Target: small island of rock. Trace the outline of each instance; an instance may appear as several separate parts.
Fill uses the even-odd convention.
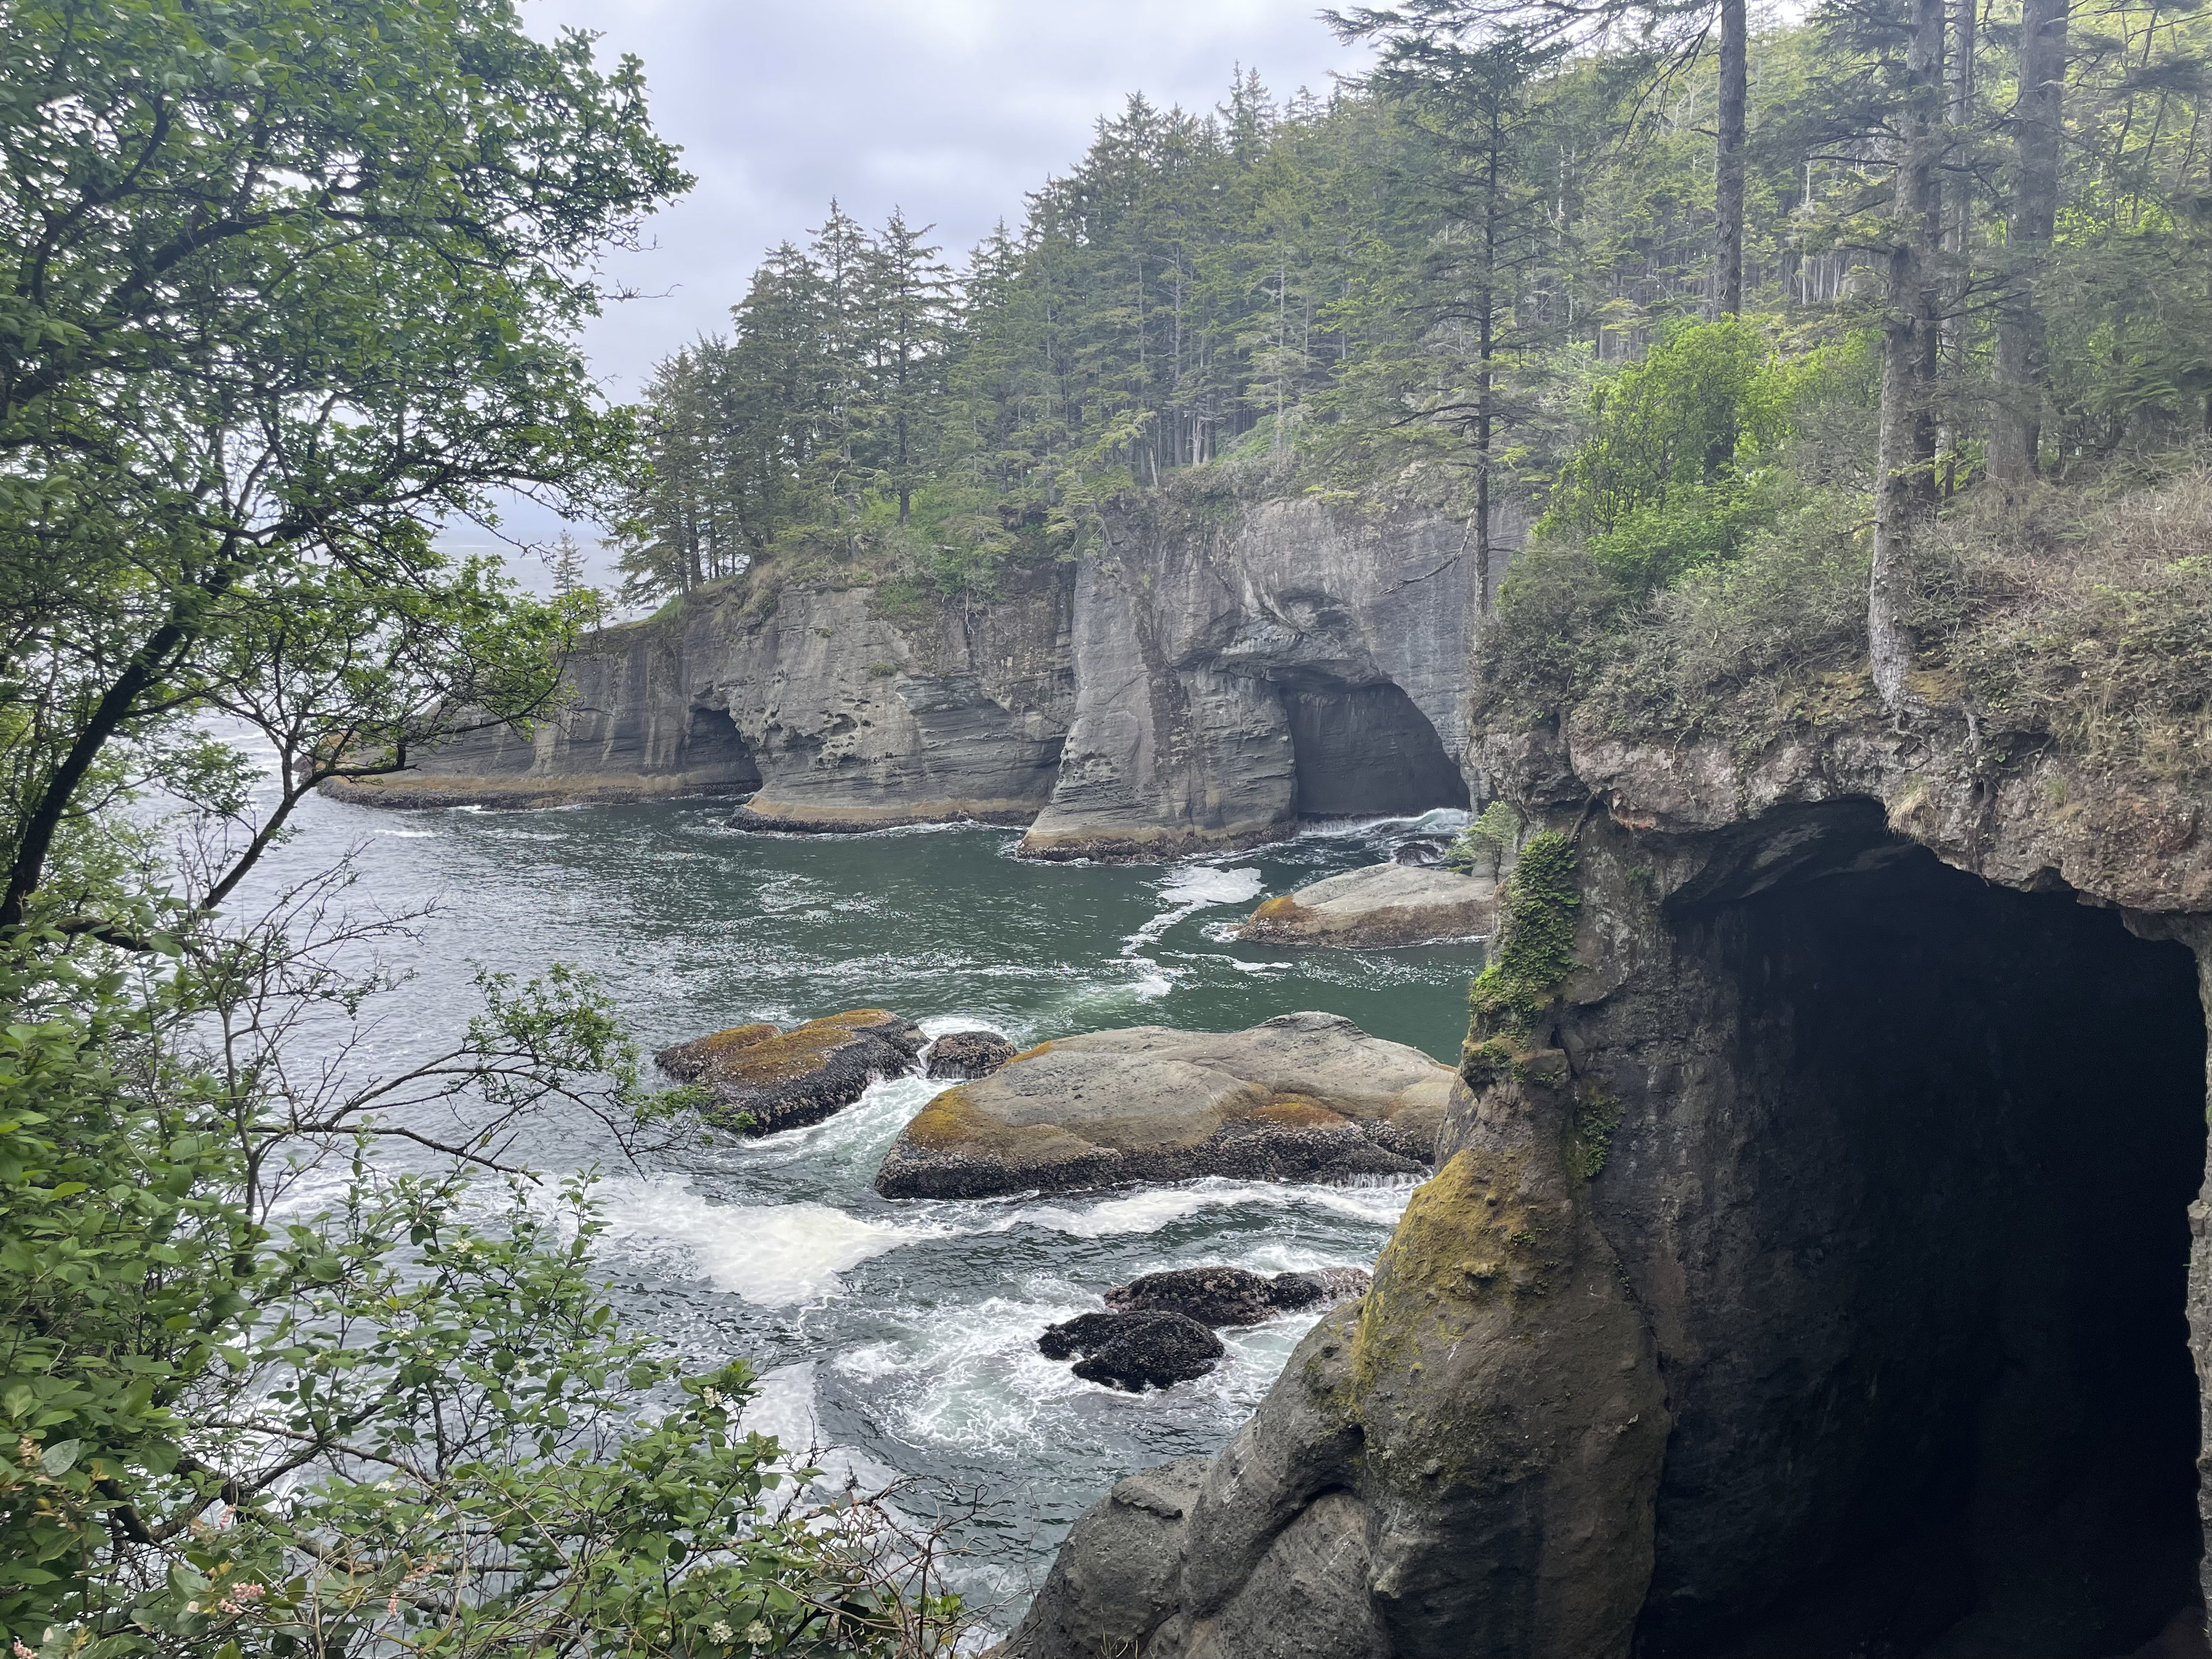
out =
[[[1241,1033],[1192,1033],[1152,1026],[1104,1031],[1044,1042],[1016,1057],[994,1074],[941,1092],[907,1126],[878,1172],[875,1188],[888,1198],[968,1198],[1202,1176],[1321,1182],[1370,1175],[1421,1173],[1431,1156],[1455,1073],[1414,1048],[1371,1036],[1340,1015],[1310,1012],[1283,1015]]]
[[[1399,947],[1486,937],[1492,929],[1498,884],[1487,877],[1457,873],[1445,869],[1393,864],[1373,866],[1328,878],[1262,903],[1237,933],[1240,939],[1253,943],[1363,948]]]
[[[706,1087],[714,1098],[703,1115],[720,1126],[757,1135],[817,1123],[858,1100],[872,1080],[910,1071],[926,1041],[915,1025],[883,1009],[860,1009],[816,1019],[786,1031],[767,1022],[738,1026],[661,1050],[655,1058],[661,1070],[678,1081]]]

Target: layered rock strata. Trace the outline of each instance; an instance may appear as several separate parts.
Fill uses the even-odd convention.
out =
[[[332,791],[346,799],[391,805],[529,805],[686,794],[747,795],[742,822],[756,829],[852,832],[924,822],[1030,823],[1049,796],[1073,699],[1067,636],[1071,577],[1054,568],[1015,580],[989,607],[892,607],[872,586],[786,586],[744,576],[699,591],[654,619],[600,631],[571,655],[557,704],[524,736],[499,726],[433,750],[410,773]]]
[[[2212,1370],[2212,1224],[2203,1201],[2212,877],[2201,786],[2096,771],[2049,750],[1996,758],[1972,727],[1928,720],[1807,734],[1758,753],[1549,732],[1481,739],[1506,793],[1574,842],[1579,895],[1572,970],[1540,996],[1507,1002],[1470,1044],[1438,1141],[1439,1173],[1417,1192],[1364,1299],[1326,1316],[1221,1456],[1125,1482],[1080,1522],[1005,1652],[1010,1659],[1794,1659],[2203,1651],[2202,1413]]]
[[[747,797],[736,821],[756,830],[852,832],[930,821],[1030,825],[1024,849],[1041,857],[1164,858],[1282,835],[1302,817],[1385,814],[1468,803],[1461,763],[1470,632],[1478,611],[1464,526],[1423,513],[1368,514],[1307,501],[1258,504],[1183,502],[1172,492],[1114,526],[1106,550],[1077,562],[1008,573],[990,603],[921,599],[867,583],[757,571],[699,590],[652,619],[597,633],[571,657],[558,702],[524,733],[493,726],[415,757],[410,771],[331,790],[372,805],[528,806],[686,794]]]
[[[992,1076],[941,1092],[901,1133],[874,1180],[878,1192],[892,1198],[968,1198],[1203,1176],[1314,1181],[1419,1171],[1432,1150],[1453,1073],[1412,1048],[1372,1037],[1335,1014],[1307,1012],[1281,1016],[1243,1032],[1208,1035],[1148,1026],[1057,1039],[1024,1052]]]
[[[884,1010],[864,1008],[810,1021],[786,1031],[769,1022],[742,1025],[662,1049],[655,1058],[661,1070],[678,1082],[702,1086],[713,1098],[704,1115],[711,1121],[754,1136],[817,1123],[858,1100],[872,1081],[909,1071],[926,1042],[917,1026]]]
[[[1395,862],[1349,872],[1264,902],[1238,930],[1238,937],[1250,942],[1295,946],[1321,945],[1344,948],[1393,948],[1480,938],[1491,933],[1498,885],[1487,878]]]
[[[1370,518],[1301,499],[1212,519],[1161,507],[1118,527],[1109,550],[1079,567],[1074,607],[1075,714],[1050,803],[1024,838],[1024,852],[1046,858],[1161,857],[1279,838],[1303,816],[1377,815],[1468,804],[1460,766],[1467,669],[1479,605],[1464,526],[1418,513]]]

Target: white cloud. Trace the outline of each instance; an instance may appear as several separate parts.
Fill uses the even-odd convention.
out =
[[[719,330],[762,252],[817,224],[832,194],[864,221],[876,223],[895,205],[937,230],[949,251],[963,252],[1000,218],[1018,221],[1024,192],[1078,159],[1097,120],[1139,89],[1158,104],[1209,107],[1224,96],[1236,64],[1256,66],[1278,94],[1328,85],[1330,71],[1357,68],[1362,55],[1336,42],[1311,0],[534,0],[525,14],[534,33],[574,26],[599,33],[603,55],[633,52],[643,59],[659,130],[681,146],[699,186],[653,223],[653,251],[622,262],[612,275],[659,297],[615,306],[589,336],[594,359],[618,397],[635,391],[653,362],[703,330]]]

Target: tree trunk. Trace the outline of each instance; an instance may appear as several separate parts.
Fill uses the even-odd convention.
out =
[[[2024,0],[2018,90],[2014,106],[2012,210],[2008,221],[2004,286],[1999,306],[1996,361],[1998,404],[1989,449],[1991,476],[2008,483],[2023,483],[2035,475],[2040,443],[2040,418],[2046,332],[2033,293],[2054,234],[2057,203],[2069,16],[2068,0]]]
[[[1972,177],[1961,170],[1945,191],[1943,248],[1945,265],[1940,324],[1940,368],[1954,377],[1963,370],[1966,353],[1965,328],[1973,207]],[[1954,135],[1962,132],[1972,118],[1976,58],[1977,0],[1952,0],[1947,124]],[[1942,462],[1942,493],[1948,497],[1962,482],[1957,475],[1966,436],[1957,408],[1948,409],[1937,446]]]
[[[1714,285],[1715,312],[1718,316],[1739,315],[1742,306],[1746,118],[1747,95],[1747,28],[1746,0],[1720,0],[1719,82],[1716,155],[1716,198],[1717,216]]]
[[[1883,343],[1875,533],[1869,605],[1869,642],[1873,679],[1886,708],[1900,714],[1908,702],[1906,678],[1914,661],[1914,641],[1904,614],[1903,555],[1913,529],[1927,508],[1933,434],[1927,392],[1933,357],[1936,264],[1931,241],[1940,229],[1936,169],[1942,146],[1944,0],[1913,0],[1900,155],[1896,169]]]

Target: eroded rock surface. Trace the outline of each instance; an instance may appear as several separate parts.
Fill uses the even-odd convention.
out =
[[[1074,696],[1067,635],[1072,577],[1057,568],[1016,578],[990,607],[886,607],[870,586],[779,586],[771,576],[744,575],[696,592],[655,619],[600,630],[569,657],[560,702],[525,737],[499,727],[437,748],[407,774],[332,789],[343,798],[380,805],[538,805],[687,794],[746,795],[740,818],[749,828],[856,832],[920,822],[1029,823],[1049,797]]]
[[[1311,1181],[1419,1171],[1433,1149],[1453,1073],[1415,1049],[1370,1036],[1339,1015],[1306,1012],[1281,1016],[1245,1031],[1212,1035],[1145,1026],[1055,1040],[1026,1051],[992,1076],[941,1092],[903,1130],[876,1176],[877,1191],[893,1198],[963,1198],[1202,1176]]]
[[[763,568],[692,592],[654,618],[592,635],[569,658],[561,700],[524,735],[494,727],[418,756],[406,774],[331,788],[343,798],[382,805],[540,805],[682,794],[746,796],[735,821],[757,830],[854,832],[925,821],[1032,825],[1025,848],[1042,857],[1161,858],[1285,834],[1302,817],[1409,811],[1468,801],[1462,761],[1470,632],[1478,611],[1462,525],[1421,512],[1362,514],[1304,500],[1222,510],[1164,499],[1115,526],[1105,551],[1079,564],[1007,573],[993,602],[930,601]],[[1510,512],[1494,527],[1501,549],[1518,538]]]
[[[1142,1276],[1127,1285],[1110,1287],[1104,1297],[1109,1308],[1120,1311],[1170,1310],[1214,1327],[1257,1324],[1294,1310],[1365,1293],[1372,1276],[1362,1269],[1341,1268],[1284,1273],[1271,1278],[1226,1266],[1171,1269]]]
[[[818,1122],[859,1099],[871,1081],[910,1070],[925,1042],[919,1028],[888,1011],[864,1008],[814,1020],[785,1031],[766,1022],[737,1027],[664,1049],[655,1057],[662,1071],[680,1082],[703,1085],[714,1097],[709,1118],[755,1136]]]
[[[1238,936],[1247,941],[1287,945],[1321,945],[1346,948],[1389,948],[1483,937],[1490,933],[1496,908],[1497,883],[1486,878],[1394,862],[1352,871],[1266,901],[1241,927]]]
[[[988,1075],[1002,1067],[1017,1053],[1013,1044],[993,1031],[951,1032],[935,1040],[929,1051],[927,1074],[932,1079],[974,1079]]]
[[[1046,858],[1152,858],[1251,843],[1282,836],[1303,816],[1370,815],[1468,805],[1461,764],[1468,664],[1479,606],[1464,526],[1421,513],[1370,518],[1303,500],[1272,502],[1217,521],[1176,510],[1173,502],[1118,527],[1107,550],[1079,567],[1073,618],[1077,703],[1053,799],[1023,841],[1024,852]]]
[[[1055,1360],[1080,1357],[1073,1369],[1076,1376],[1130,1393],[1167,1387],[1210,1373],[1226,1350],[1205,1323],[1178,1312],[1159,1310],[1085,1314],[1048,1328],[1038,1340],[1039,1352]]]
[[[1093,1619],[1087,1649],[1063,1644],[1072,1585],[1101,1578],[1106,1531],[1082,1523],[1007,1651],[1021,1659],[1092,1652],[1354,1659],[1828,1659],[1877,1650],[1917,1659],[1988,1652],[2070,1659],[2198,1648],[2203,1554],[2199,1411],[2211,1404],[2212,1224],[2203,1200],[2212,861],[2174,780],[2095,781],[2056,753],[1994,768],[1964,733],[1883,727],[1753,756],[1689,743],[1639,749],[1600,733],[1488,738],[1510,794],[1574,842],[1579,904],[1567,978],[1475,1034],[1438,1141],[1439,1173],[1417,1192],[1364,1298],[1327,1316],[1151,1551],[1179,1553],[1173,1594]]]

